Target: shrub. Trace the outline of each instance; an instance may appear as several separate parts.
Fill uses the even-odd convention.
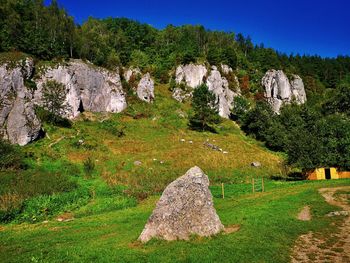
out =
[[[69,120],[60,116],[55,115],[42,107],[37,106],[35,109],[36,114],[38,118],[39,118],[41,122],[46,123],[52,124],[59,127],[67,128],[71,128],[72,126],[72,122]]]
[[[23,159],[23,154],[18,146],[11,145],[11,144],[1,139],[0,140],[0,170],[7,169],[20,169],[25,167]]]

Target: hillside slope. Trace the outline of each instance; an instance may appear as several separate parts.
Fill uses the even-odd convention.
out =
[[[33,152],[39,163],[42,158],[62,159],[80,165],[89,157],[95,161],[98,172],[109,184],[124,184],[130,186],[145,186],[152,183],[152,189],[160,191],[169,182],[185,172],[188,168],[197,165],[203,168],[209,175],[212,183],[227,182],[240,182],[246,180],[246,176],[270,176],[280,173],[282,158],[267,150],[255,141],[246,137],[235,123],[225,120],[217,127],[218,133],[216,134],[191,131],[187,128],[187,116],[190,110],[189,105],[179,103],[172,99],[167,85],[158,85],[155,89],[155,101],[152,105],[131,99],[131,103],[128,109],[120,114],[92,114],[85,111],[74,124],[71,129],[60,128],[49,126],[45,128],[48,136],[26,147],[26,152]],[[227,153],[216,151],[206,147],[203,143],[207,141],[220,147]],[[252,161],[258,161],[262,163],[262,167],[257,169],[250,166]],[[134,165],[137,160],[142,165]]]

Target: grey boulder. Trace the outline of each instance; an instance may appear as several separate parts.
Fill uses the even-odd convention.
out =
[[[149,103],[153,102],[154,98],[154,82],[151,78],[150,74],[148,73],[147,72],[141,79],[137,87],[137,95],[139,99]]]
[[[139,238],[140,241],[144,243],[154,238],[164,239],[170,241],[180,239],[187,240],[191,235],[195,234],[201,236],[210,236],[220,233],[224,228],[219,218],[213,205],[213,199],[209,188],[209,179],[199,167],[193,167],[182,176],[167,186],[162,195]]]

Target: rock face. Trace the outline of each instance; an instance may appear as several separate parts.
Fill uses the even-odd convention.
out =
[[[183,66],[179,66],[176,71],[176,82],[178,85],[182,83],[186,84],[186,86],[193,89],[205,82],[209,90],[213,92],[216,96],[218,104],[219,115],[225,118],[229,118],[232,107],[234,97],[239,95],[240,91],[235,92],[229,89],[229,83],[227,79],[221,75],[220,71],[218,70],[216,66],[212,66],[212,67],[208,77],[207,74],[208,72],[204,65],[197,65],[191,64]],[[173,98],[181,102],[184,100],[192,97],[192,91],[187,91],[180,88],[175,88],[173,92]],[[221,65],[221,68],[224,74],[229,74],[234,71],[229,66],[225,65]],[[235,84],[238,88],[239,84],[237,79]]]
[[[217,234],[224,229],[213,205],[213,199],[209,189],[209,179],[199,167],[193,167],[185,174],[167,186],[163,193],[139,238],[140,242],[146,242],[153,238],[158,238],[167,240],[188,239],[192,234],[196,234],[200,236],[209,236]]]
[[[87,64],[79,60],[74,60],[65,65],[61,65],[56,68],[48,68],[43,75],[36,81],[38,89],[35,93],[35,99],[36,103],[40,104],[42,93],[42,87],[45,82],[49,80],[54,80],[65,85],[68,92],[66,100],[71,109],[66,117],[71,119],[77,117],[82,111],[101,112],[122,112],[127,106],[125,95],[123,91],[118,70],[114,72],[99,68]]]
[[[303,82],[301,78],[294,74],[291,83],[282,70],[268,70],[262,80],[262,84],[265,90],[264,94],[267,100],[270,104],[275,112],[279,113],[281,106],[285,103],[289,103],[295,100],[299,104],[306,103],[306,95]]]
[[[221,64],[221,69],[224,75],[225,74],[229,74],[234,71],[233,70],[233,69],[227,65],[223,64]]]
[[[292,93],[298,104],[303,104],[305,103],[307,99],[303,81],[302,80],[299,75],[292,75],[293,79],[291,81]]]
[[[208,87],[209,90],[213,92],[216,96],[218,102],[219,108],[219,114],[221,117],[228,118],[230,117],[231,111],[233,105],[233,101],[234,97],[239,95],[239,93],[236,93],[229,89],[229,84],[226,78],[221,76],[220,72],[218,70],[215,66],[213,66],[209,76],[206,83]]]
[[[32,59],[26,58],[28,59],[20,61],[14,66],[10,66],[6,63],[0,66],[0,137],[10,141],[11,143],[15,144],[24,145],[36,139],[39,135],[41,128],[41,124],[35,114],[34,105],[32,101],[33,97],[32,91],[25,86],[24,80],[31,78],[33,71],[33,66],[34,64]]]
[[[204,78],[207,74],[207,70],[205,66],[203,65],[188,64],[183,66],[181,65],[177,67],[176,72],[176,78],[175,80],[178,85],[182,82],[183,82],[188,86],[192,88],[195,88],[200,85],[203,84],[204,80],[203,81]]]
[[[146,73],[141,79],[138,85],[137,90],[137,94],[138,98],[149,103],[153,102],[154,98],[154,83],[152,79],[151,78],[149,73]]]

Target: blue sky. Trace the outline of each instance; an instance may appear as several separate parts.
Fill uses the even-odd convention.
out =
[[[203,0],[199,1],[181,0],[164,1],[158,0],[135,0],[131,1],[123,0],[84,0],[57,0],[80,24],[90,16],[99,18],[110,17],[126,17],[147,23],[157,28],[163,28],[168,24],[181,25],[185,24],[204,25],[207,29],[240,32],[246,35],[250,35],[256,44],[263,43],[268,47],[272,47],[285,53],[315,54],[332,57],[339,55],[350,55],[350,1],[344,0],[315,0],[298,0],[292,1],[288,0],[272,1],[244,0],[239,1],[217,0]]]

